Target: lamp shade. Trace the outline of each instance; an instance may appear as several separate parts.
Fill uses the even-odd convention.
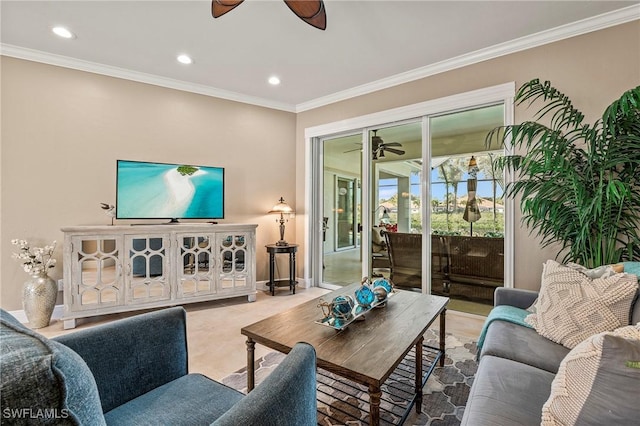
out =
[[[292,207],[291,207],[285,202],[283,197],[281,197],[279,201],[268,213],[273,213],[290,214],[294,213],[294,211]]]

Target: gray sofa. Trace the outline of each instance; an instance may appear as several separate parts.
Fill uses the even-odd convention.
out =
[[[9,424],[134,425],[292,425],[315,425],[317,421],[315,352],[312,346],[299,342],[276,369],[247,396],[200,374],[188,374],[188,360],[186,334],[186,313],[181,306],[144,314],[51,339],[30,330],[5,311],[0,310],[1,422]]]
[[[463,416],[462,425],[475,426],[515,426],[540,425],[543,405],[550,396],[552,383],[561,362],[570,350],[539,335],[534,329],[508,322],[497,320],[489,325],[481,351],[479,365]],[[496,288],[494,305],[509,305],[524,309],[532,305],[539,293],[518,289]],[[631,310],[631,320],[633,324],[640,322],[640,303],[637,299]]]

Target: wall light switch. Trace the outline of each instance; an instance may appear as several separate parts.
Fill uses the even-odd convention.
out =
[[[63,291],[63,279],[59,279],[57,282],[58,289],[59,293],[61,291]]]

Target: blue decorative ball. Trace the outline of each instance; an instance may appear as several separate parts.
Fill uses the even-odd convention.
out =
[[[348,295],[338,296],[333,299],[332,306],[333,306],[332,311],[333,315],[336,319],[349,320],[352,316],[352,310],[354,306],[354,302],[352,297]]]
[[[365,307],[369,307],[375,300],[375,296],[373,292],[369,286],[364,283],[359,289],[355,291],[355,297],[358,304]]]
[[[373,282],[373,288],[379,287],[383,287],[386,289],[387,293],[391,293],[393,288],[393,287],[390,281],[385,278],[379,278]]]

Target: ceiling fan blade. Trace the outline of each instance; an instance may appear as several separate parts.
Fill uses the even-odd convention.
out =
[[[385,151],[391,152],[398,155],[404,155],[406,151],[393,148],[389,148],[385,147]]]
[[[388,143],[384,143],[385,148],[386,147],[391,146],[397,146],[401,147],[402,145],[401,143],[397,142],[392,142]]]
[[[323,0],[284,0],[287,5],[294,14],[310,25],[321,30],[326,30],[326,14]]]
[[[211,5],[212,13],[213,18],[217,18],[232,10],[244,1],[242,0],[212,0],[212,7]]]

